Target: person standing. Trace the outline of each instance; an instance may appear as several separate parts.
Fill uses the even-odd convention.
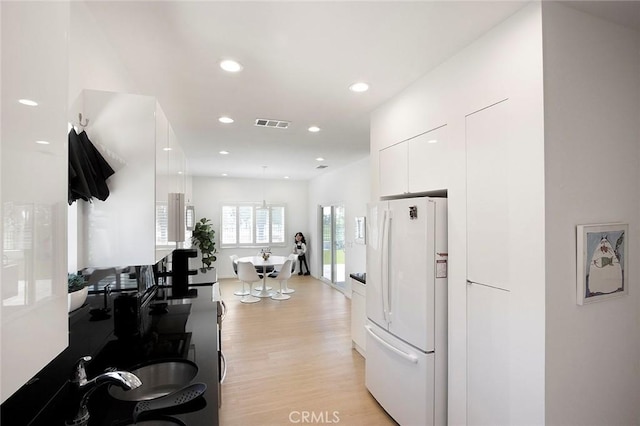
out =
[[[304,236],[301,232],[295,233],[294,242],[293,253],[298,256],[299,264],[299,270],[298,275],[310,275],[309,269],[306,258],[306,252],[307,250],[306,245],[306,241]],[[303,265],[307,271],[303,273]]]

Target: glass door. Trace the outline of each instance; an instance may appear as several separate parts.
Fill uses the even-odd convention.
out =
[[[344,288],[346,279],[345,256],[345,214],[343,205],[330,205],[326,206],[321,206],[322,230],[322,279],[339,288]]]

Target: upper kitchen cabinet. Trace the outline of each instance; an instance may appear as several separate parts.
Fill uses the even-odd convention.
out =
[[[446,132],[448,126],[443,126],[414,137],[408,141],[408,188],[410,193],[416,193],[440,190],[446,189],[448,176],[450,172],[449,156]]]
[[[154,264],[171,252],[166,239],[168,193],[180,189],[184,192],[184,157],[169,122],[154,97],[98,91],[85,90],[79,104],[85,118],[89,120],[85,129],[89,137],[116,172],[108,180],[111,195],[104,202],[96,200],[83,205],[83,217],[86,253],[86,259],[80,266],[107,267],[136,264]]]
[[[402,142],[380,150],[379,155],[379,174],[380,196],[390,196],[404,194],[408,193],[408,182],[407,159],[408,146],[406,142]]]
[[[473,282],[511,291],[524,281],[522,270],[535,270],[541,259],[529,251],[542,243],[540,231],[531,231],[541,228],[540,206],[544,205],[541,195],[544,182],[542,141],[537,104],[527,104],[525,97],[516,96],[489,105],[465,116],[467,211],[466,217],[467,233],[467,279]]]
[[[447,189],[447,178],[449,171],[449,155],[446,140],[446,126],[442,126],[381,150],[379,154],[379,161],[380,195],[384,197],[420,193]]]
[[[66,271],[67,173],[67,111],[69,2],[0,2],[2,63],[1,72],[2,100],[0,162],[0,221],[2,258],[1,285],[2,302],[0,306],[1,326],[0,402],[4,401],[60,353],[68,345],[68,324]]]
[[[467,274],[470,281],[508,290],[510,289],[509,269],[510,249],[509,227],[510,219],[510,182],[516,175],[508,172],[511,166],[509,154],[516,142],[510,130],[509,113],[510,102],[506,100],[466,116],[467,201]]]

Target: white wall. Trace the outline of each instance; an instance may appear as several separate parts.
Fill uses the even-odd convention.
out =
[[[638,238],[640,227],[640,34],[559,4],[545,2],[543,7],[545,94],[546,236],[547,253],[546,288],[546,424],[551,425],[640,425],[640,289],[639,284],[640,246]],[[582,306],[576,305],[576,224],[621,222],[629,224],[627,269],[630,294],[624,297]]]
[[[217,269],[219,278],[234,277],[229,256],[235,254],[241,257],[257,254],[258,248],[237,248],[221,249],[220,241],[221,206],[225,203],[252,202],[261,203],[264,197],[268,204],[277,204],[284,203],[286,207],[286,234],[289,238],[283,246],[271,245],[272,253],[280,255],[287,255],[291,253],[294,239],[294,234],[299,231],[307,235],[309,232],[307,182],[303,181],[247,179],[212,178],[208,177],[193,177],[192,182],[193,193],[192,200],[195,210],[195,216],[197,220],[203,217],[210,219],[216,235],[217,260],[214,265]],[[200,265],[199,261],[191,262],[191,267],[195,268]]]
[[[350,285],[349,274],[366,272],[366,246],[354,243],[355,235],[355,217],[366,216],[367,212],[366,206],[371,200],[370,172],[369,157],[339,169],[326,172],[320,176],[311,180],[309,184],[308,225],[310,232],[310,241],[316,242],[321,241],[319,225],[319,205],[343,204],[345,208],[345,254],[346,284],[347,294],[350,294]],[[316,245],[312,255],[310,267],[314,276],[320,275],[319,267],[321,260],[321,254],[320,247]]]
[[[511,264],[516,266],[510,275],[518,277],[514,291],[510,292],[509,348],[493,348],[497,351],[509,350],[511,365],[503,367],[508,371],[511,424],[542,424],[544,420],[544,242],[542,64],[541,12],[539,2],[530,4],[399,94],[372,114],[371,141],[372,199],[379,197],[378,168],[378,150],[444,124],[448,127],[449,159],[447,181],[449,218],[449,394],[448,424],[457,425],[467,424],[467,325],[466,244],[466,177],[465,116],[509,97],[512,118],[517,122],[519,130],[517,140],[528,153],[514,169],[522,168],[516,179],[523,182],[522,191],[511,203],[518,212],[510,217],[509,232],[523,237],[516,241],[518,254],[513,254]]]
[[[126,68],[122,63],[104,33],[100,30],[101,26],[91,13],[86,3],[82,1],[72,1],[69,6],[71,14],[69,36],[70,49],[69,68],[69,85],[68,89],[70,106],[78,99],[84,89],[90,89],[132,94],[139,93],[136,83],[130,76]],[[77,119],[78,111],[70,109],[70,119]]]

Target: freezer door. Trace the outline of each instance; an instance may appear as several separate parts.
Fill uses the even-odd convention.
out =
[[[407,426],[420,425],[434,425],[435,419],[434,407],[435,393],[434,373],[435,355],[431,353],[423,353],[395,338],[384,330],[369,322],[366,327],[367,334],[366,381],[366,386],[374,397],[390,416],[401,425]]]
[[[396,336],[426,352],[433,351],[435,347],[434,333],[435,325],[435,216],[435,202],[428,198],[413,198],[391,201],[390,206],[390,230],[389,234],[390,248],[390,282],[389,299],[390,311],[388,315],[389,321],[389,331]]]
[[[388,246],[384,245],[387,238],[388,230],[386,227],[386,218],[388,214],[388,203],[373,204],[368,206],[367,227],[367,271],[366,312],[367,317],[381,327],[387,328],[387,312],[389,309],[387,296],[388,292]]]

